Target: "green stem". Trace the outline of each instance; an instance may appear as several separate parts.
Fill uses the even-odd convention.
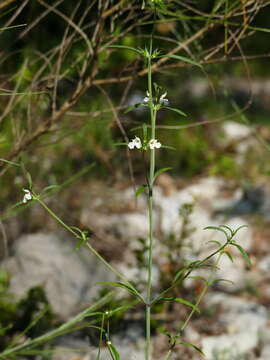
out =
[[[151,360],[151,302],[152,280],[153,253],[153,189],[155,169],[155,149],[150,150],[150,162],[149,177],[148,210],[148,221],[149,225],[148,242],[148,272],[147,285],[146,308],[146,352],[145,356],[146,360]],[[150,48],[148,60],[148,82],[149,102],[151,121],[151,139],[155,139],[156,119],[156,111],[155,106],[153,102],[152,83],[151,54],[152,56],[152,38],[151,36],[150,44]]]
[[[33,199],[39,202],[42,207],[59,223],[68,231],[74,236],[78,239],[81,239],[80,235],[69,226],[66,224],[51,210],[37,195],[33,194]],[[116,269],[109,264],[88,242],[84,245],[106,266],[106,267],[118,277],[124,281],[128,284],[131,285],[125,276],[122,274]],[[143,302],[143,299],[140,295],[140,298]]]
[[[192,310],[182,326],[180,332],[183,332],[186,327],[188,324],[191,318],[196,310],[194,309],[198,308],[209,287],[209,284],[213,278],[215,272],[213,272],[200,294],[196,302],[195,306]],[[222,253],[219,253],[218,257],[215,263],[215,266],[217,266],[219,262],[222,255]]]
[[[47,343],[57,337],[62,335],[71,330],[72,330],[75,325],[83,321],[85,318],[95,314],[96,310],[97,310],[112,301],[113,293],[114,292],[110,292],[99,300],[99,301],[69,320],[65,323],[54,330],[51,331],[34,339],[28,339],[22,344],[16,346],[12,348],[9,348],[0,353],[0,359],[5,360],[9,358],[15,358],[15,354],[20,352],[26,349],[32,348],[42,344]]]

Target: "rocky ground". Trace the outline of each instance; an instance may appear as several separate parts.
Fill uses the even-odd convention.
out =
[[[248,252],[253,266],[248,268],[241,254],[233,247],[230,252],[234,259],[233,264],[227,256],[222,256],[214,277],[232,281],[215,283],[208,291],[200,304],[201,314],[194,316],[183,334],[185,340],[201,348],[207,360],[270,360],[270,324],[269,320],[270,292],[269,280],[270,266],[269,220],[270,208],[270,189],[265,182],[245,188],[237,186],[235,182],[216,177],[202,177],[188,184],[174,179],[163,173],[158,179],[155,191],[155,243],[153,276],[155,292],[158,292],[172,280],[172,276],[184,262],[204,258],[217,247],[211,240],[225,241],[223,234],[213,230],[203,230],[207,226],[217,226],[222,224],[234,229],[242,225],[248,226],[238,231],[235,240]],[[31,287],[42,284],[55,314],[64,322],[96,299],[100,289],[99,281],[115,280],[115,276],[87,249],[75,250],[75,241],[48,218],[35,203],[29,210],[29,218],[34,219],[27,233],[17,239],[12,246],[3,266],[11,275],[10,290],[16,299],[22,298]],[[100,183],[92,182],[74,190],[69,200],[74,212],[73,216],[81,228],[91,230],[91,243],[105,258],[143,291],[146,276],[145,259],[145,241],[148,229],[146,205],[146,198],[143,194],[135,200],[133,187],[120,185],[115,187]],[[139,308],[126,315],[121,320],[126,324],[112,334],[112,341],[124,359],[140,360],[144,358],[144,338],[143,307]],[[96,359],[97,349],[90,339],[77,335],[64,336],[57,340],[52,356],[53,360]],[[165,306],[163,312],[154,314],[154,323],[171,331],[177,331],[190,312],[183,305]],[[238,151],[237,161],[242,162],[253,141],[243,127],[231,128],[235,124],[228,124],[225,130],[232,141],[244,138]],[[195,278],[187,280],[182,289],[175,290],[178,296],[194,301],[202,289],[202,281]],[[167,351],[167,337],[154,330],[154,359],[161,359]],[[173,359],[196,360],[201,358],[195,350],[181,346],[176,349]],[[200,269],[195,275],[208,278],[213,276],[208,269]],[[108,350],[104,346],[101,359],[109,359]],[[80,349],[80,354],[73,350]]]

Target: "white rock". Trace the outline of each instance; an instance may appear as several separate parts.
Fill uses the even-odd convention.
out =
[[[265,307],[254,302],[248,301],[239,297],[228,295],[223,294],[219,293],[220,294],[215,294],[207,295],[206,298],[207,304],[210,306],[215,306],[220,305],[222,309],[219,319],[226,328],[229,334],[237,334],[248,331],[255,333],[258,338],[259,332],[266,326],[267,322],[267,311]]]
[[[270,255],[265,256],[263,259],[262,259],[259,261],[258,266],[259,270],[264,273],[268,275],[269,275],[270,271]]]
[[[202,351],[204,352],[206,360],[213,360],[217,359],[219,355],[222,360],[226,360],[239,359],[240,356],[246,354],[252,350],[256,347],[258,343],[258,339],[256,335],[252,332],[246,331],[245,333],[241,333],[236,336],[228,335],[213,336],[205,337],[202,341]]]
[[[262,350],[261,354],[258,360],[269,360],[270,358],[270,344],[269,344],[265,346],[264,346]]]
[[[227,121],[223,123],[223,129],[225,134],[229,140],[233,141],[237,141],[249,136],[251,133],[251,131],[249,127],[243,124],[238,123],[233,121]]]
[[[13,250],[13,256],[6,261],[3,266],[11,274],[10,287],[10,291],[18,299],[24,297],[30,288],[40,285],[44,287],[45,292],[54,312],[65,318],[79,311],[80,307],[89,303],[93,297],[97,295],[99,288],[96,284],[98,281],[111,280],[113,277],[111,272],[107,271],[103,264],[86,249],[75,250],[75,239],[73,243],[68,239],[61,239],[55,235],[38,233],[24,236],[18,239]]]

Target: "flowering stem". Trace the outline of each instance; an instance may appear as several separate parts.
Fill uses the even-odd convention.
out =
[[[155,149],[152,149],[150,155],[149,183],[148,200],[148,220],[149,224],[148,241],[148,274],[147,285],[146,308],[146,352],[145,356],[146,360],[151,360],[151,301],[152,279],[153,252],[153,188],[155,168]],[[152,83],[152,71],[151,67],[152,45],[152,38],[151,36],[150,44],[150,48],[148,60],[148,82],[149,104],[151,120],[151,138],[155,140],[156,110],[153,102]]]
[[[33,194],[33,200],[34,200],[38,201],[41,206],[59,223],[68,231],[74,236],[78,239],[80,239],[81,238],[78,233],[60,219],[37,195]],[[106,267],[118,277],[123,280],[126,284],[130,284],[131,285],[125,276],[112,266],[94,249],[92,245],[87,242],[86,241],[85,245]],[[143,300],[141,296],[139,297]]]

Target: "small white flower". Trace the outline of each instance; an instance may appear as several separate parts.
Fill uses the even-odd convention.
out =
[[[151,139],[149,142],[149,144],[148,144],[151,150],[155,149],[156,147],[157,149],[161,148],[161,143],[155,139]]]
[[[22,190],[26,193],[25,194],[23,198],[23,203],[27,203],[28,201],[32,200],[32,195],[30,191],[31,190],[25,189]]]
[[[150,96],[148,91],[146,91],[146,95],[147,95],[143,100],[144,103],[148,103],[149,101],[149,96]]]
[[[161,105],[165,105],[165,106],[169,105],[169,100],[166,98],[165,98],[167,94],[167,92],[166,92],[160,96],[159,102]]]
[[[135,148],[139,149],[143,146],[142,145],[141,141],[139,137],[135,137],[132,141],[128,143],[129,150],[130,149],[134,149]]]

